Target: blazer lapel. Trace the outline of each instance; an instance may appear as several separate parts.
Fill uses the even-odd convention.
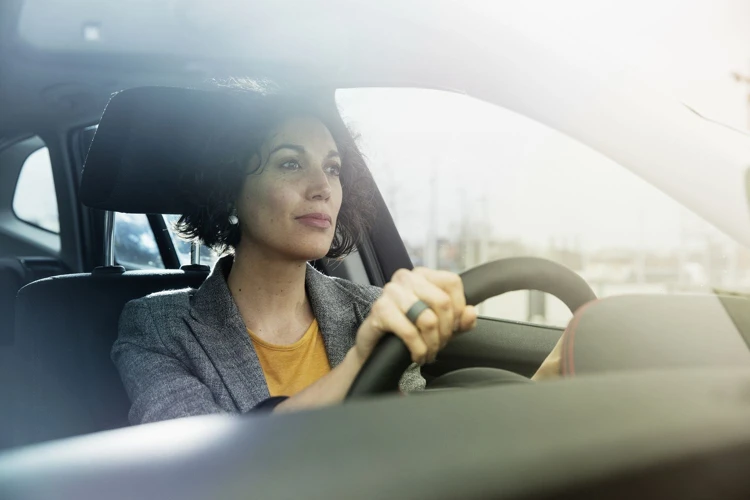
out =
[[[194,293],[190,314],[196,320],[191,327],[196,338],[212,362],[239,410],[244,413],[269,396],[266,380],[245,325],[228,288],[225,278],[232,266],[232,256],[227,256],[219,260],[212,272],[200,288]],[[342,362],[346,354],[354,344],[357,330],[372,304],[365,299],[348,291],[334,279],[321,273],[308,264],[306,274],[306,289],[314,315],[319,325],[331,367],[335,367]]]
[[[336,279],[327,276],[308,265],[306,276],[306,287],[309,300],[321,331],[331,367],[335,367],[342,362],[346,354],[354,344],[358,328],[368,313],[372,303],[348,291],[338,283]]]
[[[225,276],[232,265],[232,256],[220,259],[207,279],[194,295],[191,311],[191,316],[197,321],[192,326],[196,338],[211,360],[240,412],[248,411],[259,402],[269,397],[269,393],[263,372],[244,323],[228,288]]]

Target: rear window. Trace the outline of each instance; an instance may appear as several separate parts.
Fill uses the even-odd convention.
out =
[[[153,231],[145,214],[115,213],[114,240],[114,252],[117,263],[129,269],[164,269],[164,264]]]
[[[175,225],[181,216],[170,214],[163,216],[180,263],[182,265],[188,265],[191,261],[191,246],[190,242],[183,239],[178,235],[175,229]],[[213,267],[220,256],[217,252],[205,245],[201,245],[200,256],[200,264]]]

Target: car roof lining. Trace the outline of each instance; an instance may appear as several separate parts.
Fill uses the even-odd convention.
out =
[[[236,76],[277,79],[292,82],[318,82],[326,86],[337,81],[337,86],[366,85],[400,86],[418,82],[383,72],[368,71],[362,75],[356,63],[363,57],[340,42],[364,28],[361,24],[338,22],[336,15],[348,15],[351,21],[357,14],[349,2],[339,2],[339,13],[323,13],[319,23],[296,22],[284,13],[291,7],[305,9],[305,2],[279,2],[260,14],[271,18],[282,15],[283,27],[275,23],[254,38],[246,39],[239,28],[220,41],[220,26],[201,26],[199,19],[214,10],[199,11],[186,21],[183,10],[195,7],[196,2],[154,2],[140,6],[157,17],[153,24],[157,35],[149,36],[142,32],[143,19],[132,8],[123,16],[120,2],[86,1],[72,3],[52,3],[33,0],[10,0],[0,5],[0,73],[4,90],[0,95],[0,138],[14,131],[35,132],[41,127],[60,130],[97,121],[111,94],[125,88],[148,85],[179,86],[197,86],[209,79]],[[267,44],[262,37],[278,36],[278,29],[293,32],[301,30],[330,40],[325,47],[311,47],[303,40],[290,40],[288,35],[284,43]],[[100,21],[103,35],[101,43],[86,43],[81,36],[82,26],[91,21]],[[368,7],[366,2],[354,2],[393,24],[398,17],[376,8]],[[234,10],[230,2],[224,5],[224,13]],[[426,79],[421,80],[426,87],[434,86]],[[137,28],[140,37],[129,36]]]

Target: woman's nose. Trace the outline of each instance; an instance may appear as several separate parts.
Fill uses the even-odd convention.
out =
[[[327,200],[331,195],[331,186],[327,175],[322,169],[314,169],[311,175],[311,178],[308,187],[308,197],[311,199],[318,199]]]

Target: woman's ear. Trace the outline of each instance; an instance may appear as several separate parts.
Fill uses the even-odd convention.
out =
[[[239,221],[237,213],[237,209],[233,207],[229,212],[228,220],[230,225],[234,226],[238,224],[240,222]]]

